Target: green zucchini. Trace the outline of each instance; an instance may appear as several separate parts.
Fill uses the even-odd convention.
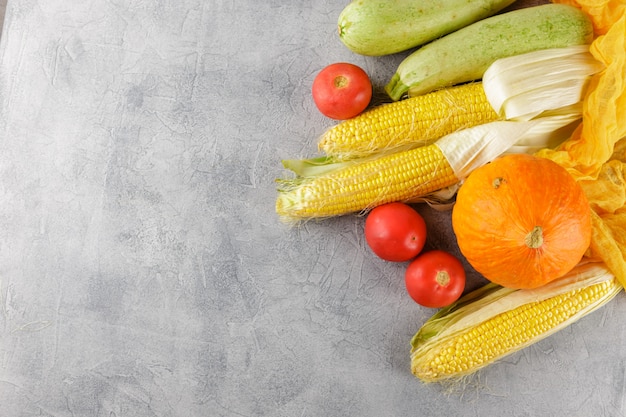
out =
[[[481,79],[488,67],[498,59],[538,50],[588,44],[593,40],[593,26],[588,16],[576,7],[562,4],[546,4],[517,10],[487,18],[433,41],[412,53],[402,61],[385,89],[392,100],[398,100],[406,95],[415,96],[460,83]]]
[[[514,2],[513,0],[354,0],[343,9],[338,19],[338,30],[341,41],[353,52],[364,55],[379,56],[396,53],[419,46],[482,19],[490,16]]]

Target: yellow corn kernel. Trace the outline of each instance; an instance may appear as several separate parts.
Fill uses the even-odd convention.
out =
[[[322,135],[318,144],[320,151],[341,160],[365,157],[376,152],[393,150],[404,147],[425,146],[452,132],[500,119],[488,101],[481,82],[477,82],[440,90],[427,94],[391,103],[382,104],[356,117],[337,124]]]
[[[286,222],[310,218],[321,218],[365,211],[381,204],[397,201],[406,201],[455,184],[458,180],[444,155],[436,144],[382,156],[355,163],[323,175],[309,178],[299,178],[290,182],[285,180],[276,202],[276,213]]]
[[[614,277],[591,285],[574,289],[540,301],[526,303],[511,310],[503,312],[451,336],[443,338],[435,343],[429,342],[428,346],[414,346],[411,353],[411,369],[413,374],[425,382],[439,382],[465,376],[503,357],[535,342],[578,319],[595,304],[606,302],[620,291],[621,287]]]

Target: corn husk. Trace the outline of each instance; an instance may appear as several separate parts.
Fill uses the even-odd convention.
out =
[[[474,373],[500,359],[518,351],[551,335],[601,307],[614,298],[623,288],[603,263],[588,263],[579,265],[563,277],[536,289],[524,290],[505,288],[492,283],[467,294],[450,306],[440,310],[425,323],[411,340],[411,368],[414,374],[425,382],[439,382],[447,380],[456,380]],[[491,357],[466,370],[450,374],[438,374],[430,365],[435,357],[441,354],[440,347],[452,339],[462,339],[464,334],[482,323],[528,304],[546,300],[553,297],[603,282],[609,283],[609,291],[600,298],[581,309],[553,327],[528,339],[497,356]],[[455,353],[449,353],[453,355],[445,360],[463,361],[464,357],[457,357]],[[490,339],[491,342],[506,343],[505,335],[495,334],[495,338],[503,337],[503,341]]]
[[[592,56],[587,45],[582,45],[563,48],[547,49],[501,59],[493,63],[483,75],[483,87],[488,100],[496,112],[508,120],[530,120],[539,116],[545,112],[570,114],[569,107],[581,103],[591,76],[605,67]],[[575,108],[580,112],[580,105]]]

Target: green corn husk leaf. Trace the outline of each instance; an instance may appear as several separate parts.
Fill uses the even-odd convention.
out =
[[[282,163],[283,167],[293,172],[297,177],[301,177],[303,178],[323,175],[346,166],[347,162],[337,162],[334,158],[325,156],[306,159],[293,159],[283,160]]]

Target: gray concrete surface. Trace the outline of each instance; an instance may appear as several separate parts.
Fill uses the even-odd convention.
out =
[[[316,136],[333,123],[317,113],[310,96],[312,78],[325,64],[345,60],[365,67],[379,91],[403,56],[368,58],[352,55],[336,38],[335,19],[346,2],[324,0],[264,1],[188,0],[128,1],[66,1],[10,0],[0,50],[0,415],[6,417],[372,416],[622,416],[626,411],[625,300],[623,296],[563,331],[492,366],[457,389],[421,384],[409,371],[409,339],[434,311],[416,306],[403,291],[403,266],[375,260],[363,241],[363,218],[351,216],[289,229],[274,215],[275,179],[283,174],[280,159],[314,155]],[[420,206],[429,226],[429,246],[456,251],[448,214]],[[470,271],[469,287],[481,285],[483,279]]]
[[[3,26],[4,18],[6,10],[7,0],[0,0],[0,38],[1,36]]]

